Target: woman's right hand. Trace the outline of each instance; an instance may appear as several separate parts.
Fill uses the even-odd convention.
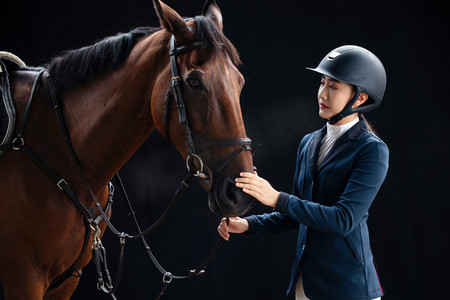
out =
[[[218,227],[218,231],[222,238],[228,241],[230,237],[230,232],[233,233],[241,233],[245,232],[249,230],[249,224],[247,220],[239,217],[231,217],[233,218],[229,218],[229,224],[227,224],[227,219],[225,218],[222,219],[221,222]]]

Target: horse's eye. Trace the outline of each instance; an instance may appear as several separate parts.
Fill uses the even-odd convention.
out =
[[[199,79],[195,78],[190,78],[186,79],[186,81],[189,85],[190,86],[193,88],[201,88],[201,81]]]

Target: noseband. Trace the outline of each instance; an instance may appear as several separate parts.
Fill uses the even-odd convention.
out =
[[[191,128],[188,120],[185,101],[183,97],[182,88],[183,81],[178,67],[177,60],[178,55],[199,48],[208,48],[205,44],[200,42],[196,42],[178,47],[175,44],[175,37],[172,35],[170,42],[170,49],[169,53],[172,77],[170,87],[166,95],[165,110],[163,122],[165,126],[165,131],[166,137],[170,140],[169,136],[168,123],[170,105],[170,101],[173,97],[177,106],[179,123],[184,124],[187,145],[188,147],[188,155],[186,159],[186,166],[189,172],[193,172],[194,175],[202,179],[210,179],[208,174],[204,172],[204,164],[198,153],[207,148],[223,146],[243,146],[236,150],[215,169],[216,173],[220,172],[238,155],[243,151],[252,151],[250,145],[252,141],[248,138],[221,139],[199,142]],[[198,162],[199,168],[196,172],[193,171],[195,159]]]

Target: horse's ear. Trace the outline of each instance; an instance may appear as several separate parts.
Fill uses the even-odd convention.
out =
[[[203,7],[202,14],[204,16],[211,20],[220,31],[223,31],[223,20],[221,12],[215,1],[216,0],[207,0]]]
[[[158,0],[153,0],[155,10],[157,14],[160,21],[161,26],[165,29],[173,34],[178,45],[182,45],[191,42],[195,39],[195,35],[192,31],[186,24],[185,20],[174,10],[170,7],[164,3]]]

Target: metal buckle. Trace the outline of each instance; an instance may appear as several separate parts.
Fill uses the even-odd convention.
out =
[[[98,225],[95,225],[95,228],[91,223],[90,226],[93,231],[93,239],[91,247],[92,249],[103,246],[100,238],[101,232],[101,230]]]
[[[62,186],[60,185],[65,184],[67,187],[68,185],[68,184],[64,179],[60,179],[62,180],[58,181],[57,185],[60,190],[64,190]]]

